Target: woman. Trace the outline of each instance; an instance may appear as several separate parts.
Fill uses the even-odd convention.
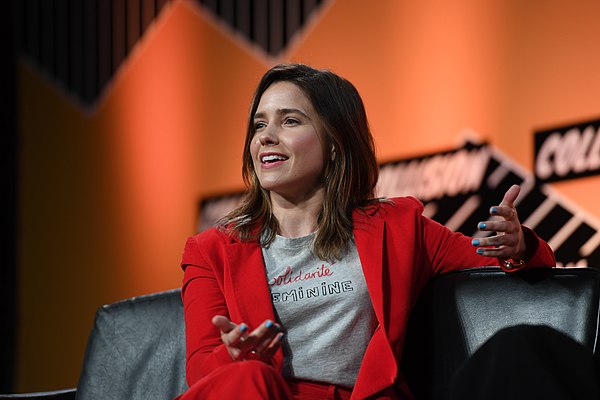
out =
[[[528,229],[521,226],[514,206],[520,187],[510,187],[499,205],[491,208],[492,219],[479,224],[479,230],[499,232],[489,237],[472,240],[422,216],[423,206],[415,198],[377,199],[373,196],[378,174],[373,142],[362,101],[353,84],[335,74],[298,64],[275,66],[264,75],[257,88],[250,111],[243,157],[243,174],[249,193],[243,204],[227,216],[219,226],[187,240],[183,257],[184,281],[182,291],[186,323],[188,391],[181,398],[238,398],[300,399],[307,398],[412,398],[398,369],[408,315],[421,289],[433,275],[462,268],[498,264],[508,270],[528,266],[552,266],[556,263],[551,249]]]

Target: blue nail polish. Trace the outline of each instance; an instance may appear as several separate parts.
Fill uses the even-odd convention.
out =
[[[273,322],[271,320],[267,320],[265,323],[266,328],[271,328],[273,326]]]
[[[491,207],[491,212],[492,214],[496,214],[498,211],[497,207]]]
[[[482,255],[484,253],[484,249],[480,248],[479,248],[476,250],[477,254]]]
[[[481,229],[485,229],[487,225],[486,224],[486,223],[481,222],[480,224],[479,222],[478,228]]]
[[[239,328],[241,332],[245,332],[248,328],[248,326],[247,325],[242,323],[239,327]]]
[[[475,246],[479,246],[480,242],[478,239],[473,239],[472,241],[472,245]]]

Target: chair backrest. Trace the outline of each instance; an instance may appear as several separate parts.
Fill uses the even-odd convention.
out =
[[[426,286],[413,310],[409,324],[401,367],[417,399],[438,399],[442,396],[448,380],[460,364],[490,337],[501,328],[522,324],[548,325],[568,335],[592,350],[598,356],[598,338],[600,283],[600,271],[589,269],[541,269],[507,274],[498,268],[476,268],[448,274],[435,278]],[[90,336],[78,388],[77,398],[83,400],[161,400],[170,399],[185,391],[185,335],[182,303],[179,289],[129,299],[101,307],[97,312],[95,325]]]
[[[561,269],[538,269],[507,273],[498,268],[476,268],[448,274],[435,278],[426,286],[412,312],[404,348],[402,369],[414,394],[417,399],[437,399],[442,398],[450,378],[460,365],[496,332],[503,328],[523,324],[549,326],[569,336],[591,350],[598,357],[599,308],[600,290],[600,271],[585,268]]]
[[[185,391],[185,338],[183,312],[180,290],[169,291],[132,298],[101,307],[97,312],[94,326],[90,335],[77,391],[77,398],[83,400],[163,400],[170,399]]]

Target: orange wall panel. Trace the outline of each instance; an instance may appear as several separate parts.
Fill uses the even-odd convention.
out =
[[[460,129],[470,127],[485,133],[489,121],[493,120],[496,85],[498,58],[505,50],[497,32],[505,17],[506,11],[498,5],[476,3],[466,0],[447,4],[433,1],[413,2],[384,1],[373,7],[362,1],[335,1],[293,55],[294,59],[307,60],[316,65],[328,67],[349,78],[357,87],[363,96],[382,159],[387,160],[418,154],[454,145]]]

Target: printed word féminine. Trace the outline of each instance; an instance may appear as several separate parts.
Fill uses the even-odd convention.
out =
[[[332,283],[323,282],[319,285],[309,288],[304,289],[301,287],[285,292],[271,292],[272,303],[291,301],[297,301],[305,298],[309,299],[315,297],[337,294],[353,291],[352,281],[344,281],[340,282],[339,281]]]

